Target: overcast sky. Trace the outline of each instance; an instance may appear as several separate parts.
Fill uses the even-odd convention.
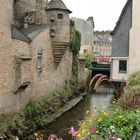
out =
[[[95,24],[95,30],[113,30],[121,12],[127,0],[63,0],[63,1],[66,5],[68,9],[70,9],[73,13],[72,12],[71,17],[76,17],[86,19],[90,16],[93,16]]]

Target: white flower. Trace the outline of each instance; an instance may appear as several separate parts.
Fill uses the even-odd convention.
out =
[[[115,126],[110,126],[111,132],[114,133],[115,131]]]
[[[115,129],[115,126],[110,126],[110,129]]]
[[[20,139],[16,136],[15,140],[19,140]]]
[[[112,133],[116,132],[115,131],[115,129],[112,129]]]
[[[117,140],[123,140],[121,138],[117,138]]]

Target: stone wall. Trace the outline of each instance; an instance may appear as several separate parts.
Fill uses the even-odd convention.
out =
[[[78,63],[78,82],[81,87],[85,87],[86,85],[87,78],[89,74],[89,72],[87,72],[86,68],[85,70],[85,63],[86,59],[83,57],[79,57],[78,60],[79,60]]]
[[[53,56],[52,41],[50,35],[50,29],[49,27],[45,29],[33,39],[31,43],[22,42],[22,41],[11,38],[11,26],[14,22],[13,21],[13,0],[0,0],[0,11],[2,15],[1,19],[0,28],[0,114],[7,112],[16,111],[23,108],[30,100],[35,100],[41,97],[41,96],[45,96],[51,94],[56,91],[62,90],[70,78],[72,73],[72,53],[67,49],[62,59],[60,64],[55,71],[54,64]],[[67,38],[69,35],[68,29],[66,30]],[[64,35],[65,37],[65,32]]]
[[[52,28],[54,35],[52,38],[52,41],[55,42],[69,42],[70,40],[70,26],[69,13],[67,11],[61,10],[57,11],[59,10],[51,10],[49,11],[48,9],[47,14],[48,18],[48,22],[51,22]],[[60,19],[58,18],[58,14],[62,14],[62,19]]]
[[[22,108],[27,104],[29,100],[34,100],[40,97],[63,89],[66,83],[66,81],[68,81],[71,76],[72,70],[72,53],[71,53],[67,50],[57,70],[54,69],[53,60],[51,41],[49,34],[49,29],[44,30],[39,36],[37,36],[31,44],[26,43],[16,40],[11,40],[12,45],[11,46],[13,50],[12,53],[7,50],[3,54],[4,57],[7,57],[3,62],[5,62],[0,68],[3,68],[5,73],[2,74],[2,70],[0,75],[3,75],[3,79],[1,76],[1,83],[0,101],[1,105],[0,108],[0,112],[10,111],[14,110],[18,110]],[[42,52],[42,68],[41,70],[37,68],[38,54],[40,52]],[[11,53],[11,55],[9,59],[8,58],[9,54]],[[5,65],[5,70],[4,68]]]
[[[83,19],[77,18],[72,17],[71,19],[75,22],[75,26],[76,30],[78,30],[81,34],[81,44],[80,53],[82,54],[84,53],[84,49],[85,50],[92,52],[93,50],[93,38],[94,28],[92,24],[87,21]]]

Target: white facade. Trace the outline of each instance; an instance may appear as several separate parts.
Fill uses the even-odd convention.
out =
[[[111,79],[109,80],[118,81],[126,81],[128,78],[128,74],[129,62],[127,56],[126,58],[122,57],[123,58],[112,58],[111,61],[111,74],[110,75]],[[119,69],[120,69],[119,66],[119,61],[122,61],[120,60],[124,61],[128,62],[127,63],[126,71],[121,72]]]
[[[130,40],[129,44],[130,42],[129,51],[129,56],[130,60],[129,61],[130,65],[129,70],[129,75],[130,75],[135,72],[140,71],[140,0],[133,0],[132,9],[132,27],[130,31]]]

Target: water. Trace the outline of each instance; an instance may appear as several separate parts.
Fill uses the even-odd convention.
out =
[[[99,87],[96,92],[96,93],[87,94],[86,97],[73,108],[66,112],[61,116],[55,120],[47,126],[46,126],[44,130],[41,130],[37,132],[40,133],[44,135],[45,136],[45,140],[47,140],[47,137],[52,133],[56,133],[58,137],[64,138],[62,139],[64,140],[70,140],[70,136],[68,135],[68,131],[72,125],[75,129],[78,129],[78,126],[81,121],[84,120],[86,113],[87,110],[90,110],[92,113],[95,106],[98,107],[96,108],[103,106],[109,107],[111,104],[111,103],[113,96],[113,89],[108,85],[105,84],[100,86]]]

